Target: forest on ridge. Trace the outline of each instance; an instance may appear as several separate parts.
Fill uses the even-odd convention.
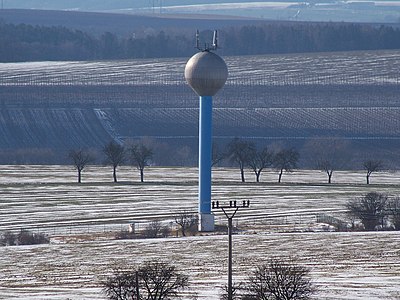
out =
[[[11,24],[0,21],[0,62],[39,61],[107,60],[114,59],[185,57],[194,54],[194,33],[184,29],[152,30],[137,29],[129,36],[122,36],[109,32],[97,36],[82,31],[59,26],[46,27],[23,24]],[[293,23],[278,22],[252,25],[233,26],[221,29],[219,33],[222,55],[244,55],[290,53],[319,52],[386,49],[400,49],[400,29],[384,25],[379,26],[367,24],[339,23]],[[204,31],[200,34],[205,41],[211,41],[212,31]]]

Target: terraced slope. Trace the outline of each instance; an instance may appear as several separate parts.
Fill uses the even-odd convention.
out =
[[[47,148],[101,147],[111,139],[120,140],[147,137],[190,141],[191,145],[195,144],[197,133],[198,100],[196,96],[184,82],[183,71],[185,60],[181,59],[98,62],[52,62],[1,64],[0,69],[0,148]],[[214,99],[214,133],[217,138],[224,139],[240,136],[271,140],[306,140],[310,138],[335,136],[353,140],[390,140],[394,148],[400,139],[400,102],[398,96],[400,92],[400,51],[380,51],[376,52],[361,52],[239,57],[226,58],[231,73],[226,86]]]
[[[60,149],[73,147],[96,147],[111,137],[107,134],[93,110],[74,108],[10,108],[0,110],[0,135],[3,148],[23,148],[29,146],[33,147],[56,148]]]

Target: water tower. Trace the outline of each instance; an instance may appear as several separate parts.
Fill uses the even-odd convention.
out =
[[[199,120],[199,209],[199,231],[214,231],[214,216],[211,212],[211,178],[212,156],[212,98],[224,85],[228,76],[228,70],[226,64],[222,58],[213,52],[218,49],[217,36],[217,32],[214,30],[214,38],[211,46],[206,45],[203,49],[199,47],[199,33],[196,34],[197,47],[200,51],[189,59],[185,68],[185,76],[186,80],[190,86],[199,96],[200,105]]]

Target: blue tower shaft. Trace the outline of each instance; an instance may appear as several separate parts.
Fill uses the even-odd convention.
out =
[[[200,96],[200,103],[199,126],[199,213],[204,214],[211,214],[211,178],[212,156],[212,96]]]

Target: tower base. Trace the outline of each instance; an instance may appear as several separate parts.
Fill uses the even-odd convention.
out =
[[[200,232],[210,232],[214,231],[214,215],[212,214],[203,213],[199,213],[199,221],[198,228]]]

